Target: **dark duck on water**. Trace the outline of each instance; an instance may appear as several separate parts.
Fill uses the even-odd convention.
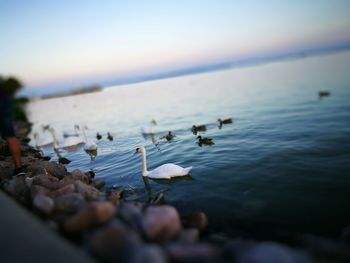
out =
[[[192,133],[196,135],[197,133],[197,132],[201,131],[205,131],[207,130],[206,125],[197,125],[199,126],[193,125],[191,129],[192,132],[194,132]]]
[[[102,139],[102,135],[97,132],[96,136],[97,140],[101,140]]]
[[[206,137],[202,138],[202,136],[198,136],[197,139],[198,139],[198,143],[201,147],[202,144],[207,145],[213,145],[214,143],[212,138],[208,138]]]
[[[109,141],[113,141],[113,139],[114,139],[112,135],[108,132],[107,134],[107,138]]]

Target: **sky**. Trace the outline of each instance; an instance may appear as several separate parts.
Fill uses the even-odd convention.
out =
[[[350,1],[346,0],[247,0],[243,1],[225,0],[129,0],[125,1],[111,0],[59,0],[55,1],[23,0],[0,0],[0,74],[17,76],[24,82],[29,90],[77,85],[95,82],[100,80],[173,70],[193,65],[206,64],[252,56],[270,52],[286,51],[295,49],[350,41]]]

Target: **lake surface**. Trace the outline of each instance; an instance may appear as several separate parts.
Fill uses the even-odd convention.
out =
[[[60,137],[63,128],[73,128],[74,124],[86,125],[90,128],[87,132],[89,139],[97,141],[98,155],[93,162],[82,148],[70,152],[61,151],[62,155],[72,160],[67,169],[94,170],[97,178],[105,179],[109,186],[119,185],[132,190],[128,198],[146,200],[152,194],[163,192],[167,203],[174,205],[183,213],[200,210],[208,213],[211,230],[233,233],[239,228],[271,228],[331,235],[338,235],[341,228],[350,224],[350,51],[320,56],[207,73],[106,88],[102,92],[33,102],[28,105],[29,118],[34,124],[33,130],[42,133],[41,124],[50,124]],[[193,166],[190,178],[165,182],[148,180],[150,188],[146,188],[141,173],[141,156],[133,154],[138,145],[146,146],[149,170],[166,162],[174,162],[184,167]],[[199,147],[191,130],[192,124],[207,124],[207,131],[201,135],[213,138],[215,145]],[[157,120],[156,133],[157,147],[140,133],[140,127],[153,119]],[[232,117],[235,122],[219,129],[216,120],[220,118]],[[158,140],[170,130],[177,136],[172,143]],[[331,96],[319,99],[318,90],[330,90]],[[52,149],[44,149],[45,154],[57,159]],[[113,134],[115,140],[110,142],[106,138],[107,130]],[[97,130],[105,137],[98,142],[95,137]]]

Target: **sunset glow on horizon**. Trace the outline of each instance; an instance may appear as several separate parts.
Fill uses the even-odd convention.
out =
[[[241,2],[229,1],[124,1],[16,1],[0,1],[0,30],[3,38],[0,44],[0,74],[19,76],[31,88],[41,87],[58,83],[78,83],[82,79],[87,78],[92,81],[115,76],[120,77],[174,69],[202,63],[209,63],[254,54],[299,48],[339,42],[350,41],[350,2],[342,0],[332,1],[248,1]]]

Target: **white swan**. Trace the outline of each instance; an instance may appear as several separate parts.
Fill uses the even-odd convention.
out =
[[[34,138],[36,142],[36,147],[45,147],[52,146],[54,144],[54,140],[52,136],[51,138],[46,136],[47,137],[41,138],[40,137],[39,133],[35,132],[34,134]]]
[[[63,130],[63,137],[65,138],[73,136],[77,137],[80,136],[80,126],[76,124],[75,126],[74,124],[74,130]]]
[[[84,144],[84,139],[81,137],[80,136],[76,137],[74,136],[65,138],[60,144],[58,141],[55,132],[54,128],[49,128],[48,130],[52,135],[54,139],[54,148],[58,149],[67,148],[68,148],[82,144]]]
[[[86,151],[97,151],[97,146],[95,142],[88,140],[87,136],[86,135],[85,130],[89,129],[88,128],[87,126],[84,126],[82,132],[83,130],[84,142],[85,142],[84,149]]]
[[[190,167],[184,168],[175,164],[171,163],[164,164],[150,171],[147,170],[146,157],[146,149],[142,146],[136,149],[136,153],[141,153],[142,157],[142,176],[143,176],[155,179],[171,179],[172,177],[176,177],[188,175],[192,168],[193,167]]]
[[[145,135],[150,135],[155,133],[154,128],[155,124],[156,126],[157,124],[155,120],[153,120],[151,121],[149,126],[146,125],[141,127],[141,133]]]

